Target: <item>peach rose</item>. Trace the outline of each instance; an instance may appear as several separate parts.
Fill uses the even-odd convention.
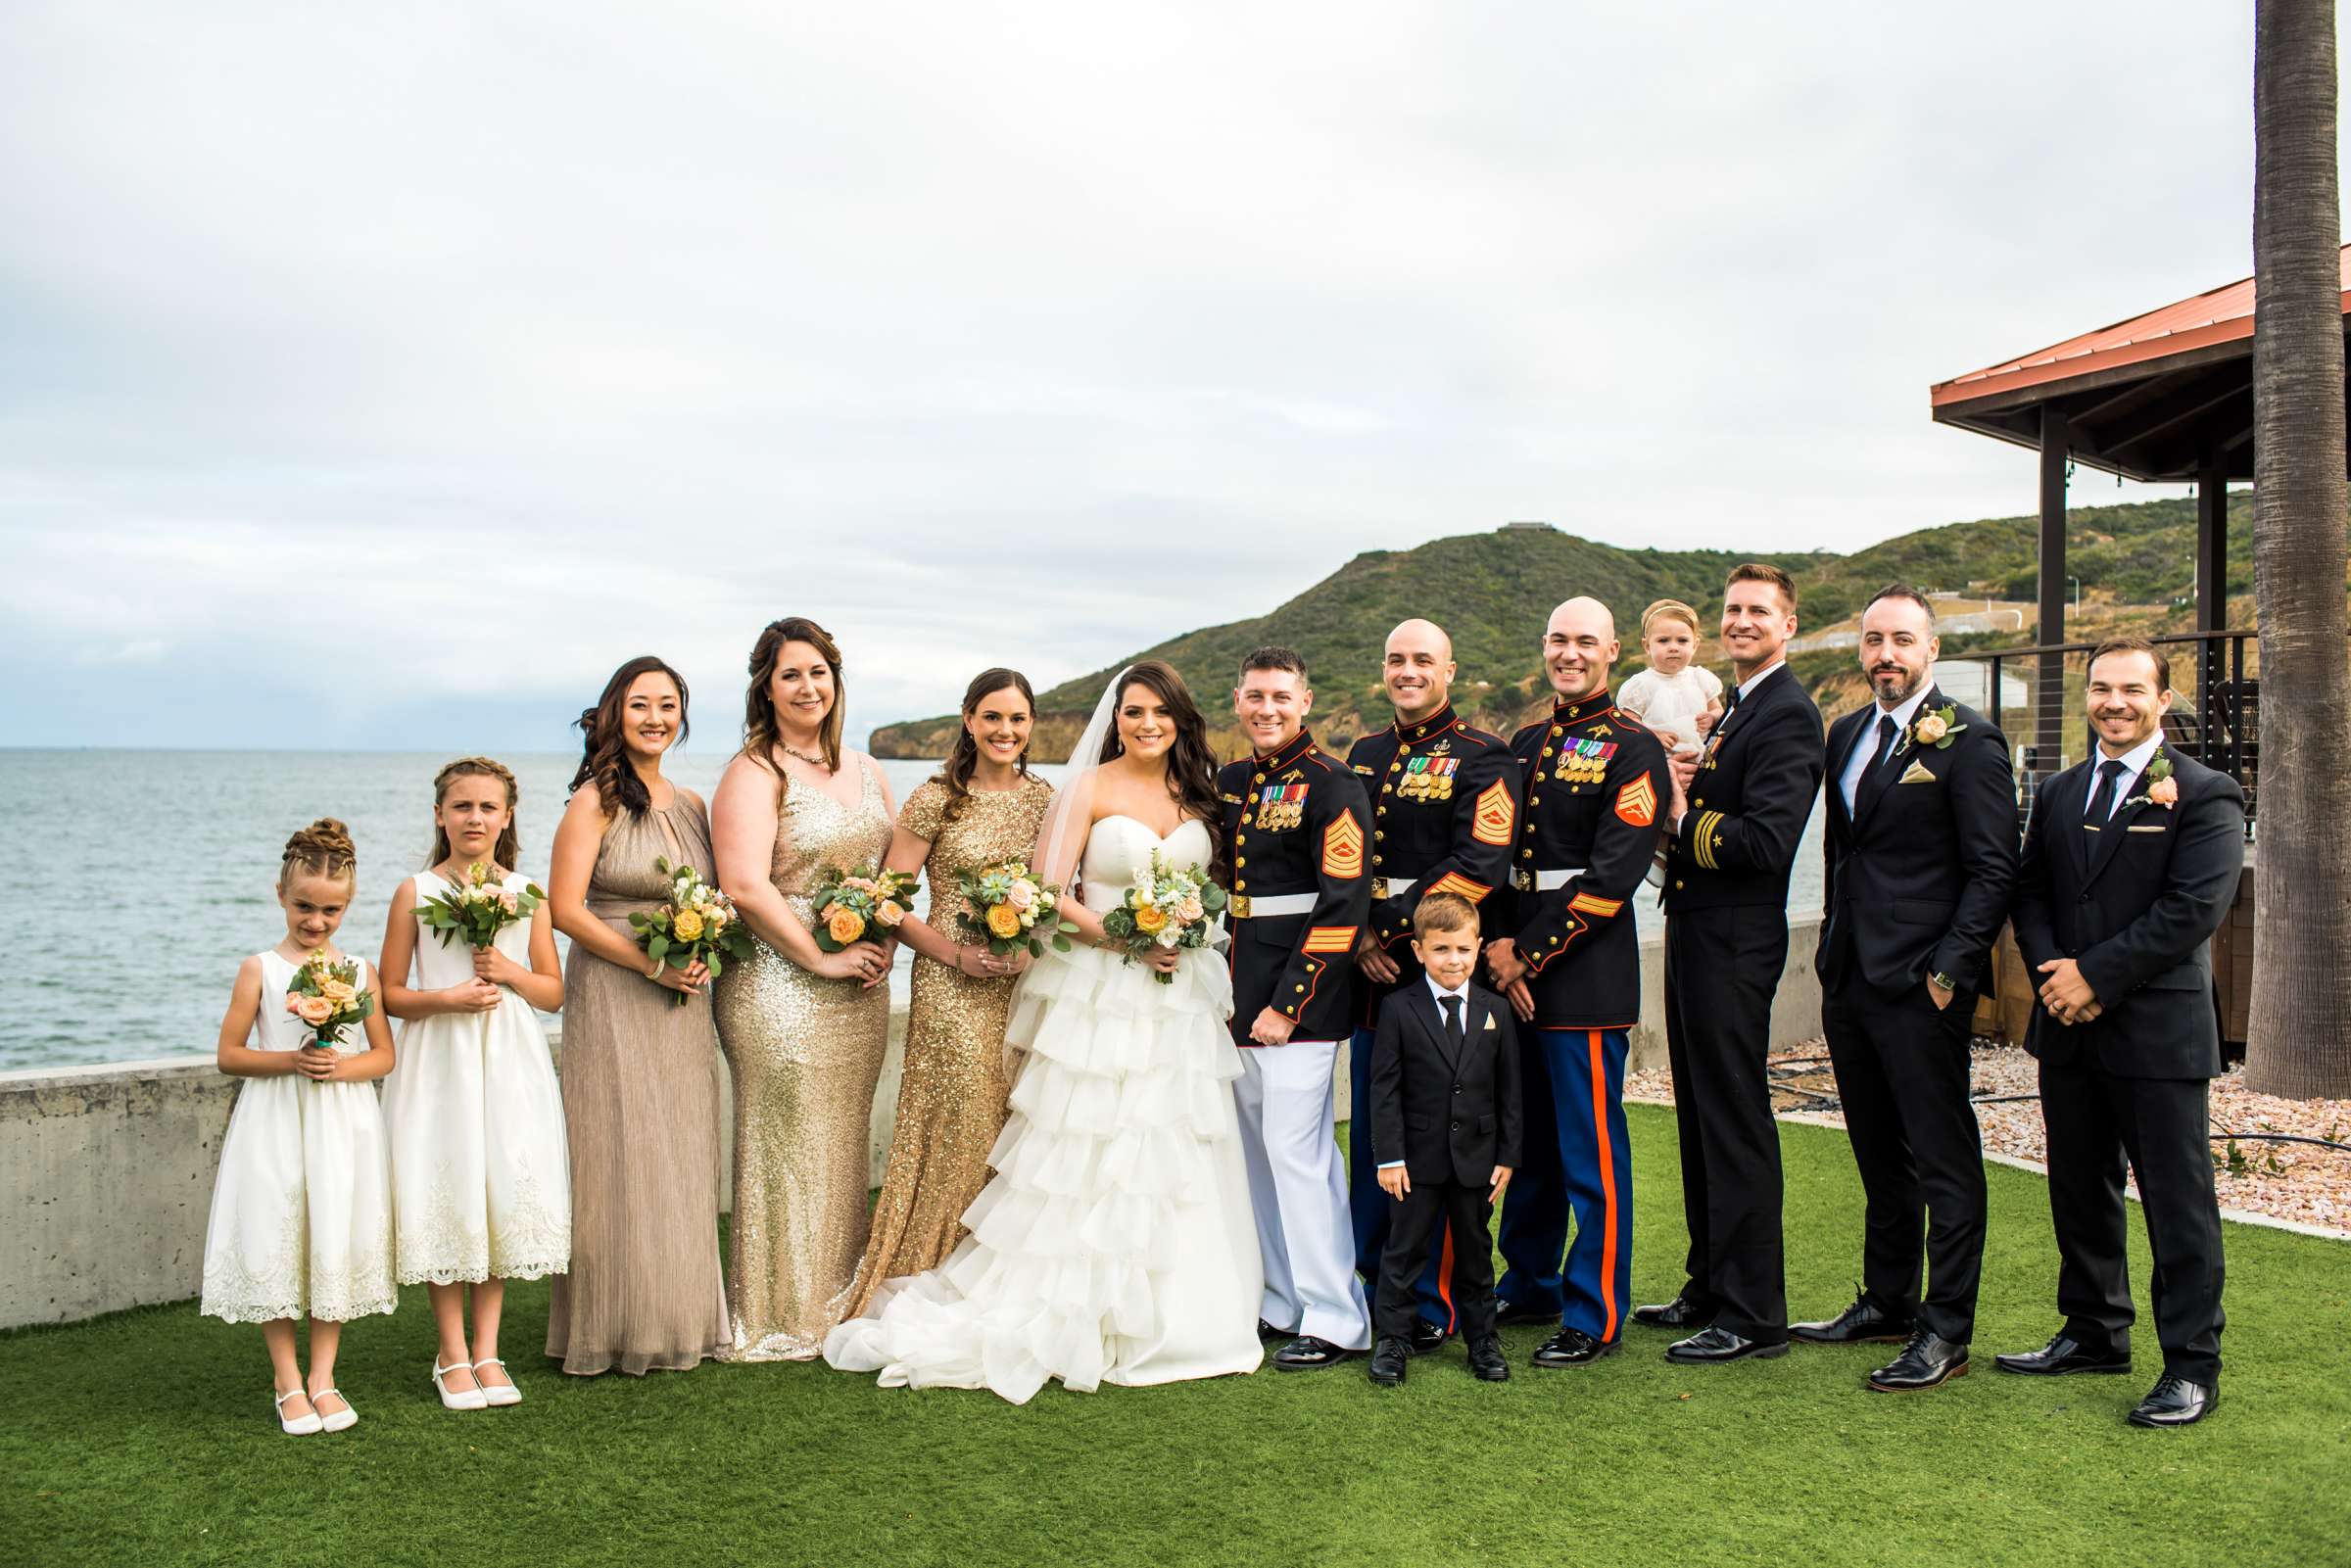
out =
[[[1016,910],[1025,913],[1032,907],[1036,899],[1036,889],[1030,883],[1024,880],[1016,880],[1011,883],[1007,893],[1007,902]]]
[[[689,942],[696,940],[703,933],[704,924],[701,915],[693,909],[689,908],[677,912],[673,919],[673,932],[677,939]]]
[[[846,945],[855,941],[864,934],[866,923],[857,913],[843,906],[835,905],[827,919],[827,930],[835,941]]]
[[[2179,798],[2179,789],[2175,778],[2167,777],[2150,783],[2147,791],[2148,800],[2153,804],[2169,809],[2175,806]]]
[[[1195,924],[1203,919],[1205,911],[1200,899],[1194,894],[1184,898],[1176,911],[1177,919],[1185,925]]]
[[[1146,905],[1135,909],[1134,920],[1137,929],[1146,933],[1158,932],[1166,926],[1169,918],[1167,913],[1153,906]]]
[[[298,994],[289,994],[285,1000],[285,1012],[299,1015],[304,998]]]
[[[338,1008],[353,1001],[356,996],[355,986],[339,978],[329,978],[320,982],[319,994]]]
[[[1022,928],[1019,911],[1006,904],[991,906],[986,917],[986,925],[992,935],[1004,939],[1009,939],[1017,935]]]
[[[894,899],[884,899],[879,905],[876,911],[876,917],[879,923],[887,927],[893,927],[902,923],[907,913],[905,907]]]
[[[1913,733],[1916,740],[1920,745],[1935,745],[1944,738],[1948,730],[1947,724],[1940,715],[1930,713],[1917,720]]]
[[[299,996],[293,1010],[303,1022],[314,1027],[325,1023],[335,1014],[336,1006],[322,995],[318,996]]]

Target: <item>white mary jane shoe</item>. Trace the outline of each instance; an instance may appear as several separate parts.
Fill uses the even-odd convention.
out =
[[[446,1372],[471,1369],[463,1362],[447,1366],[435,1365],[430,1377],[445,1407],[454,1410],[478,1410],[486,1407],[488,1402],[483,1391],[479,1388],[461,1392],[451,1392],[443,1381]]]
[[[288,1419],[283,1412],[284,1402],[296,1398],[308,1398],[306,1390],[298,1389],[274,1396],[273,1401],[283,1432],[288,1435],[312,1435],[323,1431],[322,1419],[313,1408],[311,1412],[299,1417]]]
[[[494,1386],[480,1384],[478,1377],[479,1368],[485,1365],[496,1365],[505,1372],[505,1363],[500,1358],[493,1357],[473,1362],[471,1367],[477,1375],[477,1386],[488,1406],[503,1407],[517,1404],[522,1402],[522,1392],[509,1380],[505,1385]]]
[[[334,1397],[343,1402],[343,1408],[336,1413],[320,1415],[321,1430],[329,1434],[348,1430],[360,1420],[356,1410],[338,1389],[330,1388],[311,1397],[314,1409],[319,1399]]]

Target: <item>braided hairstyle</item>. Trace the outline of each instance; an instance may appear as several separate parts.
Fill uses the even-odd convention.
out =
[[[495,843],[492,860],[509,870],[516,869],[520,849],[514,815],[518,800],[518,786],[514,774],[503,764],[491,758],[477,756],[457,759],[444,766],[435,777],[434,787],[436,809],[445,801],[451,785],[460,778],[477,777],[496,779],[504,784],[508,820]],[[433,843],[427,867],[438,866],[453,854],[453,846],[445,829],[436,821]]]
[[[1006,689],[1017,689],[1028,703],[1033,721],[1036,701],[1029,680],[1020,672],[1003,666],[984,670],[969,684],[960,712],[966,724],[959,727],[950,756],[940,776],[949,797],[942,811],[943,821],[955,822],[971,798],[970,782],[977,769],[980,747],[967,724],[986,697]],[[1029,756],[1026,746],[1016,762],[1017,773],[1024,779],[1029,776]]]
[[[276,886],[281,894],[287,891],[297,874],[308,874],[344,879],[356,884],[356,848],[346,825],[337,819],[321,818],[291,835],[284,845]]]

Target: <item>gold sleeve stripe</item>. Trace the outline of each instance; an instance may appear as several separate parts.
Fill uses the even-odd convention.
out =
[[[1308,954],[1341,953],[1353,951],[1358,927],[1319,927],[1310,928],[1302,950]]]
[[[1461,897],[1473,904],[1480,902],[1492,892],[1491,887],[1467,878],[1459,872],[1450,873],[1426,889],[1427,894],[1444,893]]]
[[[1623,901],[1607,899],[1590,893],[1579,892],[1569,903],[1568,907],[1576,912],[1590,914],[1603,918],[1613,918],[1621,910]]]
[[[1723,819],[1723,812],[1708,811],[1701,814],[1697,821],[1692,845],[1694,856],[1701,867],[1707,870],[1721,870],[1713,855],[1714,829]]]

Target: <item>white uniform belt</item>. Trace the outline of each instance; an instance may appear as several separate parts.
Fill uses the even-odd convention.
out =
[[[1373,878],[1371,897],[1377,901],[1407,896],[1420,884],[1416,879]]]
[[[1229,903],[1229,911],[1232,916],[1244,919],[1312,914],[1320,896],[1317,892],[1261,896],[1234,894]]]
[[[1586,875],[1586,868],[1543,870],[1532,873],[1532,891],[1548,891],[1561,888],[1573,879]]]

